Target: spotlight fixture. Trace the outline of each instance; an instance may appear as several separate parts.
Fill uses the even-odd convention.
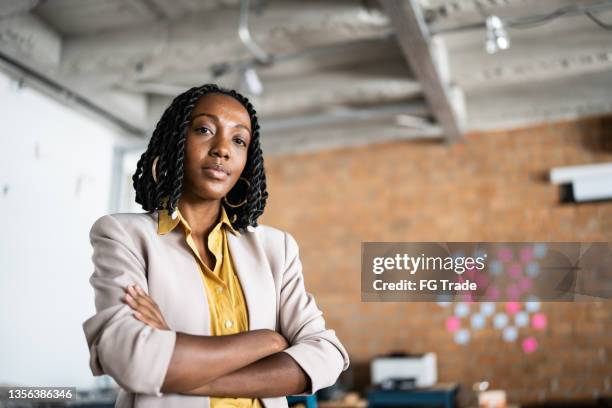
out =
[[[486,44],[485,48],[488,54],[494,54],[499,51],[508,49],[510,45],[510,40],[505,27],[504,21],[499,17],[495,15],[487,16],[486,23]]]
[[[248,67],[243,70],[243,76],[242,74],[243,83],[243,87],[249,94],[254,95],[261,95],[263,91],[263,86],[261,81],[256,71],[253,67]]]

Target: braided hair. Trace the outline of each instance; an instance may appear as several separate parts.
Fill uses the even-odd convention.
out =
[[[259,125],[255,109],[248,99],[234,90],[225,89],[213,84],[208,84],[194,87],[175,97],[158,122],[145,152],[141,155],[132,179],[136,194],[135,201],[141,205],[143,209],[149,212],[166,208],[169,214],[173,213],[178,206],[181,193],[184,170],[185,143],[193,109],[200,98],[207,93],[217,93],[231,96],[241,103],[248,113],[251,121],[251,142],[248,149],[246,164],[241,176],[247,179],[251,185],[238,181],[227,195],[227,200],[234,203],[246,200],[245,204],[235,208],[223,204],[234,228],[239,229],[258,225],[257,220],[263,212],[268,195],[260,139]],[[157,182],[153,179],[152,168],[153,162],[157,156],[156,171]]]

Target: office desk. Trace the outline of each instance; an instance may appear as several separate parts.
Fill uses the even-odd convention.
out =
[[[413,390],[403,391],[373,389],[367,392],[367,396],[369,408],[397,407],[400,406],[408,407],[413,406],[426,406],[450,408],[454,408],[456,395],[460,385],[456,383],[441,383],[427,388],[421,388]]]

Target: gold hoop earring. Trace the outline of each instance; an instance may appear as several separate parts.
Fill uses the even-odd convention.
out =
[[[226,195],[223,199],[225,203],[226,204],[230,207],[233,208],[237,208],[242,206],[247,203],[247,199],[245,196],[245,199],[241,202],[238,204],[232,204],[228,201]],[[239,180],[242,180],[247,183],[247,192],[251,185],[249,181],[245,178],[244,177],[240,177]]]
[[[156,167],[159,157],[160,156],[156,156],[153,161],[152,166],[152,175],[153,179],[157,185],[158,182],[156,172]]]

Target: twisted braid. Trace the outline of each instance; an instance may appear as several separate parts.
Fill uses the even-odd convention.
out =
[[[246,164],[241,176],[250,182],[247,189],[246,183],[237,182],[227,195],[230,202],[240,202],[246,199],[246,203],[238,208],[234,208],[224,205],[230,219],[236,218],[232,223],[235,229],[243,229],[249,226],[258,226],[257,220],[263,213],[268,196],[263,157],[260,141],[259,122],[254,107],[247,98],[235,91],[222,88],[214,84],[208,84],[198,87],[194,87],[174,98],[169,107],[165,110],[155,128],[147,148],[138,161],[136,170],[132,178],[134,188],[136,192],[136,201],[146,211],[152,212],[161,209],[167,209],[171,215],[178,206],[182,190],[186,139],[193,110],[199,99],[204,95],[210,93],[218,93],[230,96],[239,101],[248,112],[251,122],[251,141],[248,151]],[[152,177],[152,163],[159,156],[156,167],[157,184]],[[165,205],[162,201],[164,197],[169,197]],[[240,197],[235,200],[230,197]]]

